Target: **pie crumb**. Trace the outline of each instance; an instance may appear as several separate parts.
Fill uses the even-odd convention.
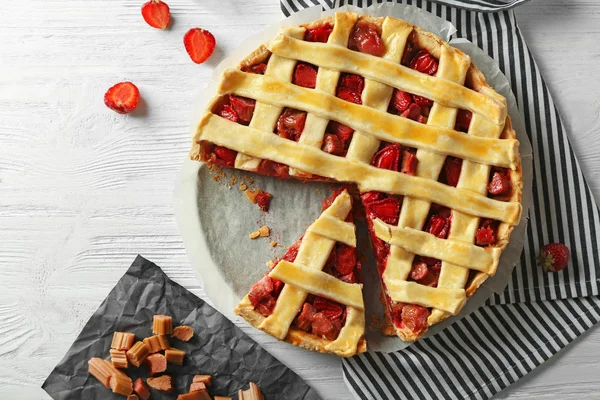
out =
[[[249,238],[251,239],[255,239],[259,237],[268,237],[270,234],[270,230],[268,226],[264,225],[265,226],[262,226],[256,231],[249,234]]]
[[[234,176],[232,176],[230,180],[230,184],[233,185],[235,185],[237,182],[237,178]]]
[[[275,241],[271,241],[270,244],[271,247],[275,247],[280,244]]]
[[[270,268],[273,267],[274,263],[272,260],[270,260],[266,262],[266,266]]]
[[[248,189],[247,185],[243,182],[241,182],[239,188],[242,191],[246,191]]]
[[[257,201],[256,198],[261,192],[260,190],[249,190],[249,189],[244,192],[246,196],[252,203],[256,204]]]

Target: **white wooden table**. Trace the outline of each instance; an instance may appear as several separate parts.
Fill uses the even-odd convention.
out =
[[[175,23],[165,32],[148,28],[140,17],[141,0],[9,0],[2,3],[0,34],[0,399],[46,399],[40,385],[70,345],[94,310],[139,253],[161,265],[170,276],[203,298],[203,292],[191,270],[174,219],[172,194],[178,172],[189,146],[188,128],[196,95],[209,78],[212,68],[246,36],[282,19],[277,0],[169,0]],[[600,34],[600,2],[592,1],[537,0],[517,9],[519,23],[559,106],[579,158],[597,199],[600,195],[600,80],[597,76]],[[520,382],[501,393],[497,398],[592,398],[600,389],[600,329],[594,329]],[[326,399],[341,399],[350,397],[342,380],[339,359],[310,353],[268,340],[264,346],[308,381]],[[140,88],[144,101],[140,111],[130,116],[119,116],[103,106],[103,91],[120,80],[133,80]],[[195,25],[211,30],[219,41],[217,50],[208,64],[200,66],[191,63],[181,43],[184,32]],[[256,338],[257,333],[240,322],[240,327]]]

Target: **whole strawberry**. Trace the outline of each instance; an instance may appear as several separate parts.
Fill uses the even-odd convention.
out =
[[[543,247],[540,253],[538,261],[545,271],[550,272],[556,272],[560,271],[566,267],[568,263],[569,257],[570,252],[568,247],[561,243],[551,243]]]

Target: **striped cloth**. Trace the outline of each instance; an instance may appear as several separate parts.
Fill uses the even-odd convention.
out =
[[[600,258],[598,249],[600,224],[599,211],[569,143],[564,127],[542,76],[520,32],[511,8],[525,0],[450,0],[435,2],[416,0],[398,0],[399,3],[415,5],[452,22],[459,29],[455,36],[468,39],[495,59],[511,83],[532,144],[534,170],[533,201],[524,250],[505,292],[488,300],[487,307],[483,307],[434,336],[421,340],[401,351],[393,353],[370,353],[343,360],[343,371],[347,384],[358,399],[487,399],[516,381],[545,361],[600,320],[600,298],[599,294]],[[536,257],[543,244],[560,241],[571,248],[571,264],[563,271],[556,274],[544,273],[536,264]],[[287,15],[306,7],[321,4],[325,9],[347,4],[366,7],[372,4],[371,0],[338,1],[320,0],[281,0],[282,11]],[[496,11],[487,14],[479,11]]]

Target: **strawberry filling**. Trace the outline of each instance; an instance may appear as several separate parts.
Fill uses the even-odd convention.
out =
[[[498,222],[490,219],[481,219],[479,228],[476,232],[475,239],[475,244],[483,247],[495,244],[496,242],[496,233],[498,226]]]
[[[307,113],[305,112],[289,108],[285,108],[277,121],[276,132],[281,137],[295,141],[298,141],[303,131],[306,120]]]
[[[509,170],[504,168],[494,167],[491,170],[491,179],[488,185],[488,190],[491,195],[506,195],[510,193],[512,186]]]
[[[269,160],[262,160],[257,169],[257,173],[264,175],[273,176],[282,179],[286,179],[290,178],[289,171],[289,167],[283,164]]]
[[[458,183],[462,166],[462,160],[454,157],[446,157],[442,172],[440,175],[440,182],[444,183],[451,186],[456,187]]]
[[[437,73],[438,67],[438,61],[426,50],[420,50],[414,57],[410,62],[409,67],[418,71],[425,74],[433,76]]]
[[[468,131],[472,118],[472,112],[467,110],[459,110],[457,114],[457,117],[454,130],[465,132],[469,132]]]
[[[378,32],[378,27],[374,24],[364,20],[360,20],[354,26],[349,38],[348,47],[353,50],[377,56],[382,56],[385,52],[385,46]]]
[[[215,145],[213,148],[214,159],[212,161],[213,163],[227,167],[234,167],[236,157],[238,152],[221,146]]]
[[[320,42],[324,43],[327,42],[329,37],[333,30],[333,25],[329,24],[322,25],[306,29],[304,36],[304,41],[315,42]]]
[[[373,157],[370,164],[376,167],[404,173],[411,175],[415,175],[416,173],[417,159],[415,154],[415,150],[401,147],[399,144],[393,143],[391,144],[383,143],[380,149]]]
[[[388,308],[393,324],[398,328],[407,328],[414,332],[421,332],[427,325],[427,319],[431,312],[426,308],[421,306],[395,302],[388,298]]]
[[[234,110],[238,117],[238,123],[246,125],[249,124],[252,118],[255,106],[256,101],[245,97],[230,95],[229,99],[231,106]]]
[[[295,68],[293,78],[293,83],[299,86],[312,89],[316,88],[317,72],[317,67],[311,64],[306,63],[302,62],[298,62]]]

